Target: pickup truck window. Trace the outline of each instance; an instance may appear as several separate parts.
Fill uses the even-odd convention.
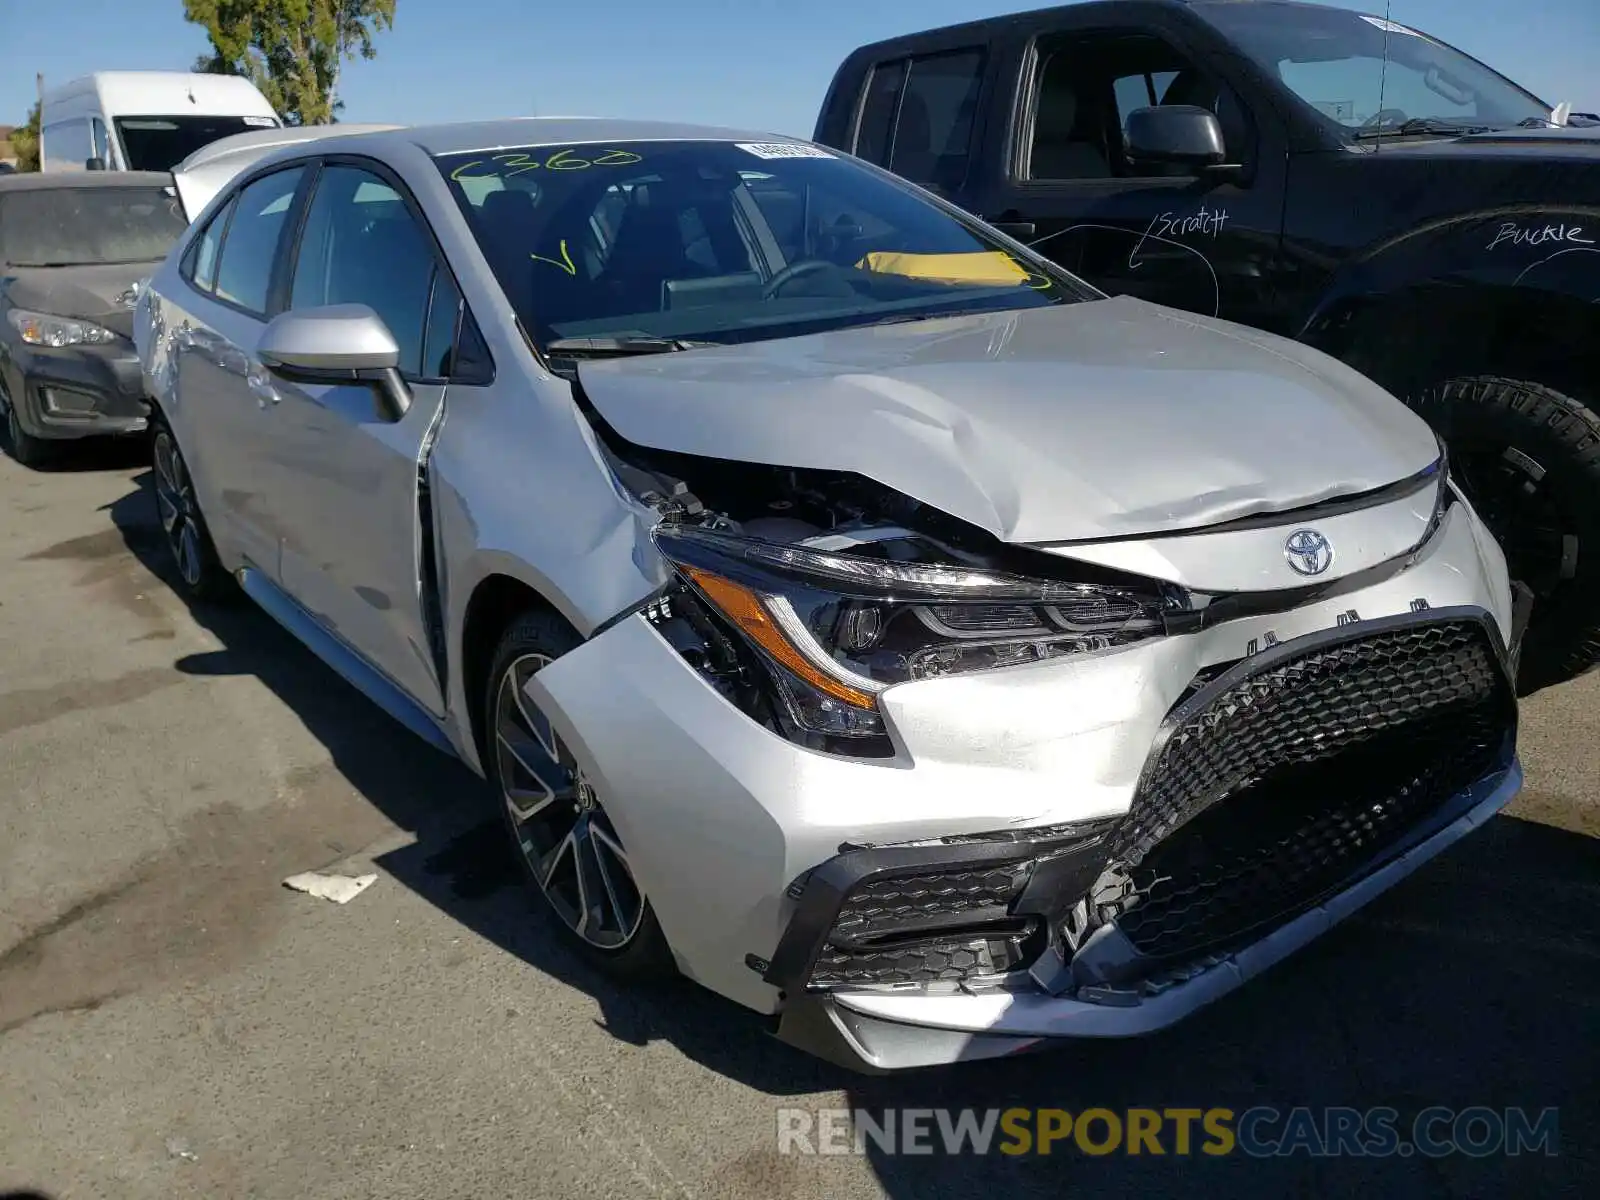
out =
[[[1501,128],[1549,118],[1549,107],[1501,75],[1443,42],[1401,25],[1341,9],[1292,6],[1203,3],[1194,9],[1326,119],[1358,137],[1398,132],[1407,121]]]
[[[948,192],[960,188],[966,181],[974,123],[985,59],[982,49],[965,49],[885,63],[874,68],[867,88],[856,144],[856,154],[914,182]]]
[[[876,65],[871,72],[859,122],[855,146],[857,156],[881,166],[887,166],[901,92],[904,82],[906,61],[901,60]]]
[[[1033,180],[1083,180],[1121,178],[1150,173],[1136,168],[1124,153],[1127,114],[1137,108],[1167,104],[1200,105],[1219,115],[1230,157],[1244,157],[1251,139],[1249,122],[1233,93],[1160,37],[1133,33],[1122,35],[1101,34],[1042,40],[1038,52],[1039,66],[1024,177]],[[1164,174],[1189,172],[1164,170]]]

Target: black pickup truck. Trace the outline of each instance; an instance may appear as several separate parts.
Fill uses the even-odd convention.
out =
[[[1459,50],[1384,17],[1282,0],[1096,0],[913,34],[856,50],[835,74],[813,139],[885,167],[981,217],[1101,288],[1302,339],[1360,369],[1419,410],[1446,439],[1453,473],[1502,542],[1512,571],[1537,597],[1522,659],[1523,693],[1570,677],[1600,661],[1600,120],[1553,107]]]

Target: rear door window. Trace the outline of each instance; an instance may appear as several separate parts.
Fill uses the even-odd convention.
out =
[[[857,155],[885,166],[905,178],[936,190],[954,192],[966,181],[985,61],[983,49],[971,48],[921,56],[877,67],[869,83],[857,139]],[[883,129],[891,130],[885,145]]]
[[[881,166],[887,166],[894,125],[904,81],[906,62],[902,61],[878,64],[873,70],[869,81],[858,127],[855,150],[857,156]]]
[[[225,234],[215,281],[215,296],[256,315],[266,314],[272,276],[284,230],[304,169],[295,167],[267,175],[251,183],[240,192]]]

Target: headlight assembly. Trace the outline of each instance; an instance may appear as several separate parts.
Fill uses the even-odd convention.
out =
[[[670,526],[657,529],[656,542],[697,600],[739,638],[771,681],[785,733],[825,739],[884,739],[885,732],[877,695],[893,684],[1016,665],[1116,646],[1163,633],[1163,597],[1120,588],[1029,577],[917,559],[916,538],[876,542],[848,554],[773,543],[699,529]]]
[[[10,321],[17,330],[23,342],[30,345],[59,348],[77,345],[107,345],[117,340],[116,333],[92,322],[43,314],[20,309],[12,309],[7,314]]]

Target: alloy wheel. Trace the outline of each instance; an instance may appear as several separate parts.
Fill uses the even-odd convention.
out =
[[[494,719],[495,750],[502,795],[520,850],[535,881],[559,917],[583,941],[606,952],[626,948],[638,931],[645,913],[645,899],[634,878],[627,855],[594,790],[548,720],[527,697],[524,688],[533,674],[551,660],[542,654],[526,654],[514,660],[504,671],[497,692]]]
[[[192,485],[182,458],[169,432],[163,429],[157,434],[154,445],[154,458],[158,512],[167,544],[185,584],[192,589],[199,587],[204,569],[201,538]]]

